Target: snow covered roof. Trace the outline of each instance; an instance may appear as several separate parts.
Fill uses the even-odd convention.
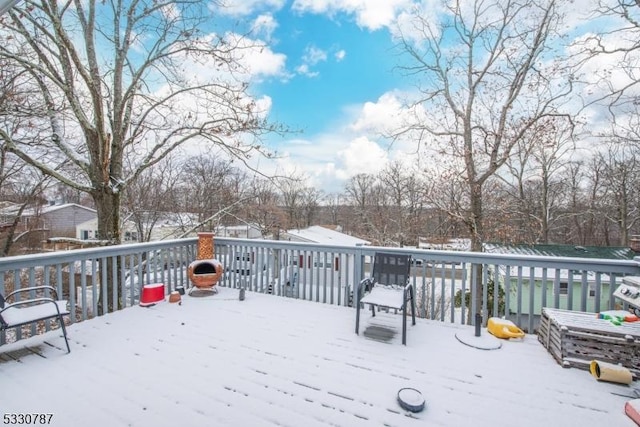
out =
[[[427,239],[421,238],[419,240],[419,248],[423,249],[442,250],[469,251],[471,247],[471,243],[470,239],[464,238],[455,238],[443,240],[431,241]]]
[[[0,377],[9,387],[0,387],[0,401],[6,413],[53,413],[52,425],[133,426],[239,426],[399,426],[490,427],[512,425],[523,427],[556,426],[600,426],[635,427],[634,422],[624,414],[624,406],[634,392],[632,387],[597,381],[588,371],[562,368],[532,334],[515,341],[502,341],[500,350],[481,350],[461,343],[458,337],[473,335],[473,327],[420,319],[415,326],[408,326],[407,346],[401,345],[400,316],[381,312],[373,318],[367,313],[362,316],[360,336],[354,333],[355,309],[248,292],[245,301],[239,301],[237,289],[222,288],[216,296],[200,297],[183,296],[181,305],[162,302],[150,308],[135,307],[67,326],[72,352],[67,354],[59,330],[0,347]],[[426,400],[426,410],[412,415],[397,404],[397,393],[406,386],[418,390]],[[393,336],[389,342],[372,339],[374,327],[390,331]],[[494,339],[483,330],[483,337]]]
[[[65,203],[67,204],[53,205],[47,205],[36,208],[31,208],[23,210],[23,216],[32,216],[38,214],[44,214],[53,212],[59,210],[74,207],[95,213],[97,212],[96,210],[88,207],[73,203]]]
[[[627,260],[635,258],[636,254],[631,248],[627,247],[584,246],[577,245],[543,244],[514,244],[484,243],[484,250],[487,252],[505,254],[514,254],[563,257],[591,258],[602,259],[614,259]]]
[[[312,226],[304,229],[294,229],[286,231],[286,235],[293,240],[307,242],[311,242],[321,244],[334,245],[357,246],[367,245],[371,242],[320,226]]]

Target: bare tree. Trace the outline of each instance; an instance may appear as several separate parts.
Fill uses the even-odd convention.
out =
[[[331,224],[338,224],[341,219],[340,214],[342,210],[342,204],[341,200],[342,196],[339,194],[326,194],[323,199],[324,200],[324,204],[329,213],[330,221]]]
[[[33,146],[31,132],[11,132],[1,128],[0,136],[9,150],[44,173],[71,187],[90,194],[97,208],[99,239],[120,242],[120,210],[123,190],[146,169],[156,164],[174,150],[190,141],[217,147],[231,156],[244,160],[252,153],[261,152],[259,144],[245,142],[245,136],[255,136],[276,129],[263,120],[263,112],[248,93],[241,62],[242,55],[253,47],[244,36],[228,33],[205,33],[202,28],[211,23],[212,13],[206,2],[199,0],[119,2],[115,1],[42,0],[23,2],[1,18],[4,30],[0,46],[0,59],[10,62],[22,70],[22,83],[38,90],[36,99],[44,108],[40,111],[31,111],[33,126],[49,136],[41,145]],[[80,177],[67,174],[57,166],[67,161]],[[124,158],[131,160],[131,169],[124,169]]]
[[[466,186],[465,198],[459,206],[464,210],[451,213],[463,219],[469,231],[472,251],[481,251],[485,235],[484,186],[512,155],[519,142],[541,119],[560,115],[559,104],[571,90],[571,80],[559,61],[549,61],[549,52],[560,39],[555,37],[563,21],[557,0],[478,0],[441,2],[442,13],[436,22],[416,8],[409,25],[399,28],[402,49],[412,61],[403,70],[416,78],[422,96],[410,105],[414,117],[394,136],[416,138],[439,159],[449,157],[457,175],[461,176]],[[476,285],[476,310],[481,311],[482,285],[479,280]]]
[[[286,214],[281,207],[281,196],[273,180],[260,177],[253,180],[250,185],[248,191],[251,197],[247,203],[246,212],[245,216],[248,222],[254,223],[260,228],[263,238],[270,236],[278,240],[280,231],[286,221]]]
[[[397,135],[418,135],[423,143],[429,142],[439,155],[460,158],[457,173],[463,177],[467,185],[464,218],[470,233],[473,251],[481,251],[484,237],[483,185],[504,165],[525,135],[543,118],[560,115],[558,104],[571,90],[570,80],[558,63],[545,65],[550,45],[559,41],[554,37],[563,20],[555,0],[529,0],[525,1],[503,0],[489,2],[477,0],[473,1],[456,1],[441,5],[446,12],[438,24],[418,13],[414,14],[411,30],[401,29],[403,50],[414,60],[405,70],[418,78],[423,96],[413,104],[414,120]]]
[[[139,241],[151,241],[154,230],[161,220],[173,218],[182,213],[176,199],[178,191],[177,187],[180,179],[180,173],[181,169],[179,161],[172,161],[172,156],[168,156],[153,167],[147,169],[138,175],[136,179],[125,189],[123,198],[124,222],[134,222]],[[126,223],[122,226],[126,230]]]
[[[17,238],[28,236],[29,229],[19,230],[21,218],[25,209],[42,201],[50,180],[36,169],[31,167],[16,156],[10,153],[6,144],[0,139],[0,200],[10,202],[14,208],[3,212],[1,223],[3,244],[0,249],[0,256],[6,256],[10,254]],[[39,133],[30,130],[32,125],[28,116],[24,114],[23,107],[28,105],[34,108],[41,108],[37,103],[32,103],[33,93],[31,89],[20,84],[24,71],[7,61],[0,60],[0,131],[11,132],[27,132],[32,136],[31,144],[39,144]]]
[[[395,235],[395,239],[401,247],[408,244],[417,245],[420,222],[419,216],[422,211],[423,204],[425,199],[424,187],[420,179],[402,163],[395,161],[386,166],[380,174],[380,181],[386,193],[386,197],[392,202],[385,222],[393,226],[393,232]]]
[[[638,98],[638,88],[640,68],[637,59],[640,52],[640,2],[633,0],[598,0],[595,8],[592,12],[592,22],[601,19],[601,25],[592,25],[585,37],[581,37],[574,42],[573,51],[575,56],[579,58],[585,68],[586,78],[589,88],[585,93],[584,101],[586,106],[601,105],[606,106],[613,119],[622,111],[635,108]]]
[[[298,229],[302,227],[303,223],[302,204],[305,190],[303,178],[293,175],[295,176],[284,177],[280,177],[274,181],[280,193],[284,209],[287,215],[287,222],[282,225],[286,228]]]
[[[320,201],[324,198],[324,194],[322,190],[318,190],[312,187],[305,187],[303,190],[301,204],[301,210],[302,224],[305,228],[315,224],[314,223],[318,216],[320,208]]]
[[[347,201],[353,208],[355,212],[355,216],[353,226],[356,231],[366,236],[371,236],[374,229],[374,225],[371,219],[371,213],[369,208],[372,204],[372,190],[377,178],[370,174],[360,173],[350,178],[345,187],[345,197]]]
[[[198,215],[198,221],[202,221],[244,197],[242,188],[238,186],[238,179],[244,179],[244,173],[239,170],[232,161],[226,159],[217,153],[210,152],[192,156],[182,163],[181,183],[179,187],[181,202],[185,211]],[[209,225],[212,230],[223,221],[224,215],[216,216],[216,223]]]
[[[248,92],[247,76],[242,66],[242,54],[254,48],[245,37],[228,32],[208,33],[202,29],[211,24],[212,10],[209,3],[199,0],[181,0],[169,2],[145,0],[131,2],[87,0],[36,0],[22,2],[1,18],[0,60],[9,62],[21,70],[20,84],[34,88],[36,96],[29,100],[36,108],[23,107],[21,111],[30,115],[32,126],[29,130],[11,132],[0,128],[0,137],[9,151],[58,181],[91,195],[98,213],[98,239],[112,243],[121,242],[121,208],[123,191],[145,170],[153,166],[175,150],[188,144],[215,147],[242,161],[253,153],[263,152],[256,140],[262,133],[276,130],[264,120],[264,112]],[[105,289],[109,307],[101,307],[103,312],[113,309],[112,286]],[[110,283],[113,267],[107,264],[106,271]],[[33,143],[36,131],[41,137],[38,144]],[[131,162],[131,169],[125,169],[124,158]]]
[[[0,148],[0,184],[3,199],[14,203],[12,210],[2,215],[2,237],[4,241],[0,250],[0,257],[11,255],[14,245],[21,238],[28,238],[30,233],[34,231],[40,232],[36,241],[41,241],[43,230],[39,229],[39,224],[36,220],[27,225],[21,223],[23,213],[29,207],[38,205],[42,200],[43,195],[49,183],[49,179],[20,161],[7,161],[8,154]],[[27,244],[33,250],[33,244]]]
[[[602,167],[603,172],[602,177],[604,190],[603,207],[598,213],[609,220],[616,227],[618,234],[617,240],[619,245],[628,246],[630,232],[640,220],[640,168],[637,152],[633,146],[623,144],[611,143],[605,152],[599,154],[597,160]]]
[[[516,213],[524,241],[531,243],[549,243],[551,229],[563,216],[560,208],[566,197],[566,187],[561,178],[561,173],[574,153],[575,145],[572,136],[572,129],[564,122],[552,119],[541,120],[526,133],[518,143],[514,154],[505,164],[509,176],[501,176],[507,185],[509,197],[508,203],[508,213]]]

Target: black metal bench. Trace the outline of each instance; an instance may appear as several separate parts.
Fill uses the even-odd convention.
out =
[[[67,300],[58,300],[56,291],[54,287],[45,285],[18,289],[10,293],[5,297],[0,293],[0,331],[18,327],[49,319],[57,319],[62,330],[68,352],[70,354],[70,350],[63,316],[71,314],[67,308]],[[34,295],[41,293],[44,295],[25,299],[19,299],[15,297],[27,293]],[[49,296],[46,296],[48,291]]]

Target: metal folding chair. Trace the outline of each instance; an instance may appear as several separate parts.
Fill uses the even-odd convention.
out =
[[[407,303],[411,303],[412,326],[416,324],[415,317],[415,302],[413,286],[410,282],[411,255],[378,252],[374,256],[373,273],[371,277],[362,280],[356,290],[356,334],[359,334],[360,308],[365,304],[369,304],[374,317],[376,307],[383,307],[402,311],[402,343],[406,346],[406,333]]]

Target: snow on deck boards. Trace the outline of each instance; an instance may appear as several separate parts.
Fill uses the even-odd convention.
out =
[[[408,326],[406,347],[400,344],[401,315],[378,313],[374,319],[366,309],[361,314],[361,335],[355,335],[355,309],[251,293],[247,293],[245,301],[238,301],[237,290],[222,288],[217,295],[199,298],[184,296],[182,305],[164,303],[148,308],[135,307],[67,327],[72,351],[66,355],[63,338],[56,332],[0,347],[0,404],[3,412],[54,413],[51,425],[134,426],[383,426],[563,426],[635,426],[624,413],[624,405],[633,393],[631,387],[598,382],[586,371],[561,368],[531,334],[522,341],[504,341],[501,350],[479,350],[460,343],[454,335],[473,328],[417,319],[417,326]],[[418,389],[426,399],[426,410],[415,415],[403,410],[396,402],[397,391],[405,386]],[[363,333],[368,326],[389,331],[389,341],[370,339]]]

